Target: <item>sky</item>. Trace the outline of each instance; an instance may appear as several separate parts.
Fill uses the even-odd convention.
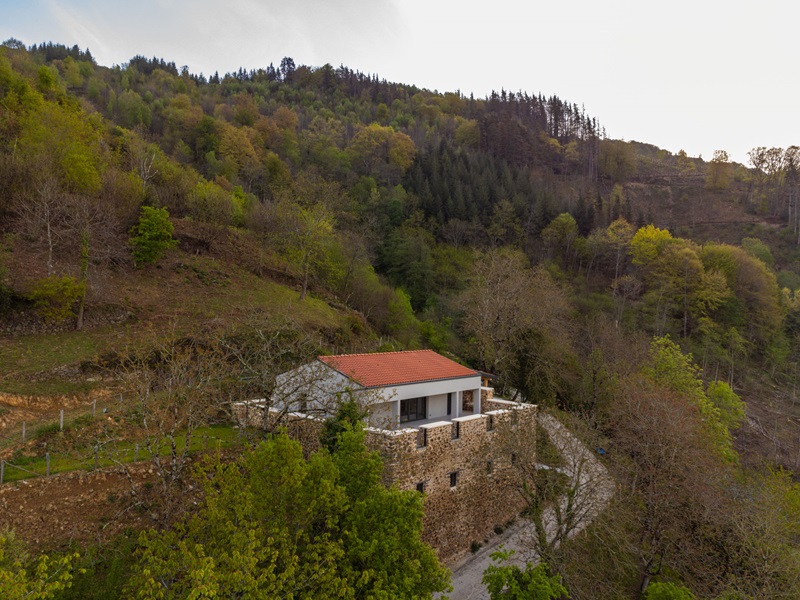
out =
[[[714,150],[725,149],[733,160],[745,163],[752,147],[800,145],[800,81],[795,27],[800,5],[782,0],[739,3],[714,0],[679,0],[657,3],[634,0],[573,0],[569,2],[438,0],[171,0],[0,0],[0,39],[16,38],[29,45],[47,40],[90,49],[99,65],[123,64],[135,55],[157,56],[206,75],[268,66],[290,55],[296,64],[345,66],[390,80],[439,91],[457,91],[480,98],[501,89],[556,96],[583,107],[605,127],[608,137],[650,143],[674,152],[683,149],[690,155],[711,158]]]

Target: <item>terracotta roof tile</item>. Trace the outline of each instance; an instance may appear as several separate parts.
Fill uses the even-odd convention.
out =
[[[465,367],[431,350],[387,352],[382,353],[323,356],[317,357],[323,362],[364,387],[378,387],[474,376],[478,375],[477,371]]]

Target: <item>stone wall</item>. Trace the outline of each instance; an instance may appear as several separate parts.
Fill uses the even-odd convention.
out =
[[[425,513],[423,538],[437,550],[442,560],[450,560],[468,551],[472,541],[483,541],[496,528],[515,518],[524,507],[524,500],[520,493],[522,470],[514,467],[517,461],[535,462],[535,432],[536,406],[519,404],[487,397],[482,407],[485,413],[393,431],[368,428],[366,442],[369,448],[379,451],[384,461],[384,483],[406,490],[416,490],[421,483],[425,494]],[[317,448],[321,422],[306,415],[291,413],[282,416],[291,436],[300,440],[307,452]],[[263,410],[254,410],[252,406],[247,408],[247,417],[251,426],[263,426]],[[234,406],[234,412],[242,423],[245,419],[244,402]],[[270,411],[268,419],[277,418],[277,411]]]
[[[274,431],[283,426],[291,438],[300,442],[306,457],[321,447],[320,440],[324,422],[323,420],[301,413],[279,411],[268,406],[264,400],[256,400],[247,402],[237,402],[232,405],[233,418],[242,426],[246,425],[250,427]]]
[[[494,398],[494,389],[490,387],[481,387],[481,399],[482,407],[485,402]]]
[[[472,541],[483,541],[496,526],[501,526],[515,518],[524,507],[524,501],[520,493],[520,471],[512,463],[520,454],[509,440],[524,439],[529,446],[524,460],[535,460],[535,428],[536,406],[525,405],[520,408],[497,410],[487,408],[487,413],[458,418],[450,422],[436,423],[394,432],[368,431],[368,445],[380,451],[385,462],[385,482],[407,490],[414,490],[422,483],[425,496],[424,539],[438,550],[441,559],[449,560],[468,550]],[[451,486],[451,475],[455,472],[455,486]]]
[[[473,391],[471,390],[467,390],[462,393],[462,410],[466,412],[471,412],[474,410]]]
[[[71,317],[60,323],[51,323],[46,321],[32,309],[18,309],[5,316],[0,323],[0,336],[19,336],[24,335],[57,333],[75,330],[76,318]],[[88,329],[136,321],[135,315],[124,307],[116,305],[88,306],[84,316],[84,329]]]

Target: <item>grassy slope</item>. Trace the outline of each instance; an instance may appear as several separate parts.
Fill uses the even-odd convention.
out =
[[[253,312],[277,322],[291,321],[299,328],[310,330],[337,330],[346,325],[346,314],[331,307],[325,300],[310,296],[301,301],[295,286],[274,280],[263,274],[280,270],[268,262],[275,258],[261,256],[263,250],[245,235],[237,232],[229,232],[227,239],[217,240],[207,254],[191,254],[177,249],[158,264],[141,269],[107,269],[97,277],[98,283],[86,313],[109,306],[130,316],[122,324],[88,327],[82,331],[36,333],[0,338],[0,393],[38,396],[80,394],[110,385],[102,376],[80,367],[94,362],[104,354],[147,343],[152,336],[167,333],[182,334],[200,331],[207,327],[221,328],[244,319]],[[16,250],[16,258],[21,265],[31,258]]]

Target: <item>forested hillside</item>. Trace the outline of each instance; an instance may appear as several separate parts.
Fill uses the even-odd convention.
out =
[[[270,394],[275,376],[318,353],[430,347],[495,375],[499,394],[563,411],[588,441],[609,450],[606,460],[620,487],[610,509],[584,533],[561,546],[537,548],[575,598],[693,597],[647,595],[651,589],[718,598],[796,598],[800,594],[800,409],[795,401],[800,349],[800,152],[796,148],[754,148],[749,167],[730,162],[720,150],[708,161],[606,136],[599,117],[589,115],[575,102],[503,90],[481,99],[394,83],[344,67],[296,65],[291,58],[254,70],[205,77],[162,59],[134,56],[126,65],[98,66],[89,52],[50,43],[28,47],[9,39],[0,47],[0,420],[7,429],[67,401],[86,404],[94,393],[120,397],[107,424],[96,420],[77,425],[49,447],[83,449],[186,435],[226,421],[226,400]],[[161,532],[105,542],[65,564],[83,564],[72,588],[48,590],[61,598],[157,594],[147,574],[156,562],[177,598],[205,573],[185,542],[219,544],[214,536],[202,538],[209,518],[225,532],[212,504],[190,521],[179,503],[187,464],[174,462],[156,474],[164,478],[164,497],[141,510],[152,510]],[[249,548],[256,563],[276,555],[264,593],[290,593],[295,577],[288,574],[293,554],[308,552],[298,572],[316,567],[327,546],[338,562],[330,578],[332,597],[349,597],[356,583],[359,561],[349,554],[343,528],[318,537],[321,520],[362,518],[347,512],[350,476],[335,451],[306,464],[310,481],[330,462],[340,465],[328,485],[340,503],[337,516],[307,515],[306,529],[290,545]],[[197,476],[216,471],[231,489],[205,490],[234,506],[236,485],[260,485],[251,461],[282,453],[305,466],[297,450],[272,442],[231,468],[215,462]],[[37,441],[0,447],[5,456],[38,461],[47,449]],[[432,578],[419,584],[422,595],[442,588],[444,579],[426,550],[413,550],[431,564]],[[0,567],[26,554],[0,532]],[[178,544],[186,553],[177,567],[160,554],[159,544]],[[531,500],[531,516],[552,500],[545,481]],[[253,524],[247,535],[281,537],[286,531]],[[402,502],[369,489],[369,502]],[[402,518],[413,519],[419,507],[407,499]],[[156,435],[146,429],[149,415],[163,426]],[[298,494],[312,494],[313,484],[298,482]],[[411,585],[379,578],[370,585]]]

